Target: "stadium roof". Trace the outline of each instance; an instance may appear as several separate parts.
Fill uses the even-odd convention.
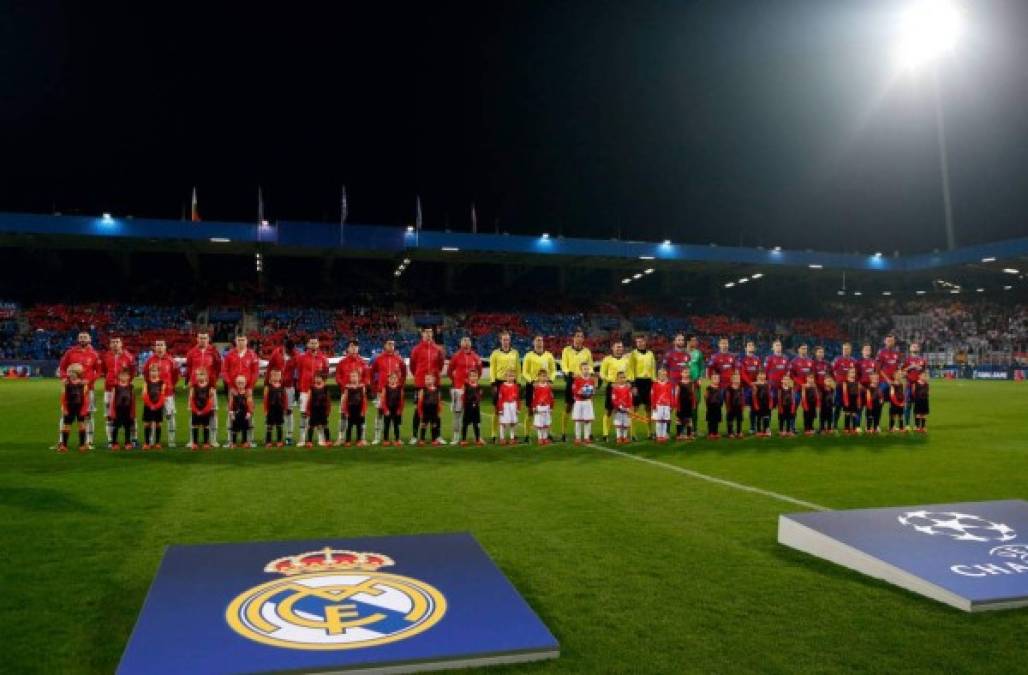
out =
[[[129,248],[244,253],[258,249],[292,255],[340,256],[394,258],[401,255],[423,260],[499,261],[517,264],[547,264],[545,259],[602,267],[651,264],[667,269],[691,263],[710,264],[736,264],[878,272],[917,272],[968,264],[997,263],[1028,256],[1028,237],[966,247],[951,251],[897,255],[845,253],[688,244],[673,242],[652,242],[496,234],[446,232],[405,227],[282,221],[268,224],[123,218],[104,215],[99,217],[0,213],[0,245],[18,245],[110,248],[118,242]]]

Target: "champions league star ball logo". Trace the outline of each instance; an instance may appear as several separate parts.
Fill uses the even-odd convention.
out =
[[[919,532],[930,535],[942,535],[961,541],[986,542],[992,541],[999,542],[1010,541],[1016,537],[1016,532],[1010,526],[1000,523],[996,523],[978,516],[954,512],[935,512],[920,510],[908,512],[898,517],[898,521],[903,525],[912,527]]]
[[[286,577],[259,585],[237,596],[226,610],[225,618],[230,627],[243,637],[267,645],[299,650],[343,650],[370,647],[398,641],[423,633],[441,620],[448,608],[444,596],[433,587],[419,580],[378,571],[381,567],[393,566],[393,560],[383,554],[326,549],[276,559],[265,565],[264,572],[282,574]]]

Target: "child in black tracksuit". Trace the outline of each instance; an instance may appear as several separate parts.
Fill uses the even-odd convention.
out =
[[[283,434],[287,404],[287,397],[286,390],[282,383],[282,372],[276,369],[268,372],[268,380],[265,387],[263,404],[264,408],[266,429],[265,440],[265,447],[284,447]],[[273,430],[275,434],[275,441],[271,440]]]
[[[383,419],[383,445],[390,446],[389,435],[391,427],[394,431],[394,446],[398,447],[402,445],[400,438],[400,429],[402,414],[404,406],[404,392],[397,373],[393,372],[389,375],[387,385],[381,393],[379,400],[379,411]]]
[[[753,387],[751,411],[751,425],[754,425],[758,435],[770,436],[770,423],[772,407],[771,389],[766,380],[766,374],[761,370],[757,375],[757,379]]]
[[[793,436],[795,433],[795,426],[796,404],[795,392],[791,378],[787,375],[781,380],[781,387],[779,391],[778,412],[778,418],[779,434],[785,436]]]
[[[108,416],[112,423],[112,449],[117,451],[121,447],[118,442],[118,431],[123,430],[125,442],[124,447],[128,450],[131,446],[135,420],[135,400],[134,387],[131,382],[131,373],[128,369],[124,369],[118,373],[118,381],[112,392]]]
[[[857,420],[861,407],[861,398],[862,390],[861,385],[856,381],[856,370],[852,368],[848,371],[846,380],[842,386],[842,406],[844,418],[844,432],[848,434],[856,433],[857,429]]]
[[[313,442],[316,435],[320,433],[319,445],[326,447],[330,446],[331,430],[329,424],[329,418],[331,410],[331,400],[324,382],[324,376],[319,373],[313,376],[312,386],[306,403],[307,407],[306,413],[308,418],[306,445],[307,449],[313,447]]]
[[[905,393],[905,388],[901,375],[897,375],[896,383],[889,388],[889,401],[890,405],[889,418],[889,431],[894,431],[894,426],[898,427],[896,430],[901,432],[906,431],[904,421]]]
[[[693,426],[693,417],[698,403],[696,390],[690,374],[686,369],[682,373],[682,378],[676,392],[677,410],[677,436],[679,440],[690,440],[695,438],[695,430]]]
[[[883,393],[879,385],[879,376],[875,373],[870,375],[869,385],[863,390],[861,402],[866,408],[866,421],[865,426],[867,432],[874,433],[879,433],[881,429],[881,417],[886,401],[886,397]]]
[[[742,425],[745,401],[739,373],[735,372],[731,377],[730,386],[724,390],[724,402],[726,414],[727,434],[729,438],[742,438]]]
[[[422,446],[425,442],[425,432],[426,428],[430,429],[432,445],[441,445],[440,436],[441,429],[440,410],[441,399],[439,390],[435,383],[435,377],[430,374],[425,376],[425,387],[419,392],[417,407],[420,423],[418,444]]]
[[[834,416],[835,396],[836,386],[832,377],[826,376],[821,392],[821,403],[820,412],[819,433],[830,433],[834,431]]]
[[[351,436],[355,431],[356,445],[361,446],[367,445],[363,438],[363,433],[367,407],[367,399],[365,387],[360,381],[360,373],[355,370],[350,372],[350,379],[341,396],[341,406],[345,413],[347,424],[344,445],[349,446],[351,442]]]
[[[926,424],[929,411],[929,385],[923,374],[919,380],[911,384],[911,396],[915,420],[916,430],[923,433],[927,431]]]
[[[804,434],[809,436],[813,435],[815,423],[817,418],[820,401],[820,393],[816,384],[815,376],[812,374],[807,376],[807,380],[801,391],[801,406],[803,410],[803,416]]]
[[[476,445],[485,445],[485,441],[481,439],[480,425],[481,415],[481,391],[479,387],[477,371],[471,370],[468,374],[464,387],[463,402],[464,409],[462,419],[461,439],[460,443],[463,447],[469,442],[468,435],[468,427],[472,426]]]
[[[90,449],[87,439],[86,421],[89,417],[89,400],[86,383],[82,375],[82,368],[76,364],[68,369],[66,382],[60,398],[62,411],[61,442],[58,446],[58,452],[66,452],[68,447],[71,426],[77,422],[78,428],[79,451],[83,452]]]
[[[718,373],[713,373],[710,378],[710,382],[705,391],[706,420],[708,427],[708,438],[719,439],[718,428],[722,418],[723,393],[719,385],[719,377]]]
[[[209,383],[206,369],[197,369],[194,374],[196,379],[195,384],[190,387],[189,396],[189,404],[191,419],[191,440],[189,444],[190,450],[205,449],[210,449],[210,424],[212,415],[215,414],[214,408],[216,393],[216,388]]]
[[[236,378],[235,385],[229,392],[229,403],[228,407],[230,424],[230,436],[231,446],[242,447],[249,443],[249,436],[252,425],[253,412],[254,408],[252,397],[246,386],[246,378],[241,375]]]

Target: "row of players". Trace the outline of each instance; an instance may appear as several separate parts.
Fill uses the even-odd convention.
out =
[[[924,362],[915,343],[902,360],[890,335],[876,358],[870,358],[871,345],[864,345],[860,360],[852,357],[850,344],[843,345],[843,354],[828,365],[819,347],[811,360],[802,345],[794,359],[785,357],[777,340],[766,360],[756,358],[754,342],[748,342],[742,357],[728,353],[728,339],[719,340],[719,349],[705,364],[694,339],[678,333],[659,370],[643,335],[636,338],[636,348],[628,355],[618,340],[600,364],[600,381],[606,384],[603,425],[605,439],[613,420],[618,441],[625,442],[633,418],[654,423],[654,438],[666,441],[671,409],[678,413],[678,438],[692,438],[697,426],[701,376],[705,370],[711,382],[703,393],[710,436],[717,438],[720,421],[727,419],[730,436],[741,435],[743,408],[750,408],[750,433],[770,434],[771,410],[777,410],[780,433],[794,434],[797,410],[803,410],[805,432],[835,430],[842,415],[845,431],[859,432],[862,412],[867,409],[868,430],[878,430],[882,405],[890,403],[890,424],[904,428],[913,412],[922,431],[928,410]],[[116,337],[101,359],[91,347],[89,333],[82,333],[59,366],[67,387],[62,399],[60,448],[66,448],[70,425],[79,418],[83,448],[92,444],[92,382],[104,377],[108,443],[115,445],[117,427],[134,434],[134,395],[131,390],[134,361]],[[190,446],[217,445],[217,393],[212,385],[220,373],[226,384],[233,444],[242,436],[252,446],[253,388],[258,378],[259,360],[241,335],[224,361],[203,332],[186,358],[193,431]],[[316,432],[326,444],[330,401],[324,387],[329,364],[313,337],[299,354],[289,340],[272,354],[266,375],[264,405],[270,420],[265,444],[292,443],[294,394],[299,388],[300,442],[311,443]],[[466,442],[469,425],[481,443],[478,380],[482,362],[467,337],[448,360],[428,328],[409,357],[417,391],[412,442],[422,441],[427,428],[434,443],[443,444],[439,433],[440,379],[448,369],[452,380],[453,442]],[[375,443],[387,440],[391,425],[398,443],[401,406],[390,413],[390,382],[396,382],[393,404],[402,399],[408,368],[389,340],[369,367],[353,341],[335,371],[341,394],[338,444],[348,442],[354,431],[359,444],[366,444],[365,419],[369,397],[376,397]],[[538,336],[519,369],[519,356],[505,332],[489,360],[493,402],[498,414],[493,417],[493,439],[499,426],[501,442],[515,440],[520,393],[518,373],[526,380],[524,398],[542,442],[548,442],[553,402],[549,383],[555,375],[555,361]],[[179,369],[159,340],[145,366],[144,421],[146,446],[160,444],[160,422],[168,419],[169,446],[174,447],[175,425],[174,393]],[[560,358],[563,373],[580,373],[565,390],[564,440],[570,416],[576,424],[576,440],[588,441],[592,424],[593,364],[582,332],[578,330]],[[72,367],[77,381],[69,390]],[[645,418],[636,414],[639,407],[645,408]],[[526,441],[529,417],[524,417]]]

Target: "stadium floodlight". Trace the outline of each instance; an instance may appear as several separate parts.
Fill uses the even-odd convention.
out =
[[[918,295],[925,295],[927,291],[923,290],[917,290],[916,293]]]
[[[807,266],[811,269],[823,269],[823,265],[821,264],[810,264]]]
[[[402,272],[398,270],[394,272],[394,276],[399,277],[401,276]]]
[[[934,61],[950,51],[955,47],[964,31],[964,18],[960,7],[952,0],[916,0],[900,18],[899,37],[895,54],[898,65],[905,70],[914,70]]]
[[[212,237],[208,240],[213,243],[228,243],[231,241],[229,238],[219,237]]]
[[[460,249],[457,247],[451,247],[445,246],[440,249],[445,252],[459,252]]]
[[[743,277],[738,280],[739,285],[740,284],[743,284],[748,283],[749,279],[748,277]]]
[[[986,257],[981,259],[982,264],[983,263],[991,263],[996,261],[998,259],[995,257]]]
[[[846,293],[846,291],[844,290],[838,290],[837,293],[838,296],[844,296]]]
[[[949,292],[952,294],[958,294],[960,293],[960,289],[958,288],[954,289],[953,289]]]
[[[266,219],[262,219],[260,223],[261,226],[264,227],[268,227],[270,224],[268,220]]]
[[[672,243],[670,239],[666,239],[662,242],[662,246],[667,247],[671,246],[671,242]]]
[[[1004,273],[1016,275],[1020,274],[1019,270],[1014,268],[1005,268],[1002,270]]]
[[[648,268],[644,270],[644,274],[648,275],[654,273],[655,269],[653,268]]]
[[[550,235],[549,234],[549,233],[544,232],[543,234],[542,232],[541,238],[544,240],[548,240]]]
[[[764,276],[763,273],[754,273],[750,278],[754,280],[760,279]]]
[[[653,260],[656,258],[653,256],[639,256],[639,259],[642,260]]]
[[[637,273],[633,275],[632,278],[636,280],[641,278],[643,276],[642,273]]]
[[[630,278],[624,278],[621,283],[623,284],[627,284],[631,283],[632,279]]]
[[[404,258],[403,260],[403,264],[405,265],[409,265],[411,263],[411,259],[407,258]]]
[[[1004,287],[1003,285],[1003,290],[1008,291],[1012,289],[1012,286],[1010,285],[1005,285]]]
[[[985,291],[985,289],[983,288],[977,288],[976,291],[977,292],[981,293]]]
[[[855,296],[862,296],[862,292],[860,291],[854,291],[853,294]]]
[[[108,212],[104,212],[102,215],[102,220],[106,222],[110,222],[113,220],[112,215],[112,214]]]
[[[872,256],[876,259],[881,259],[883,255],[882,252],[877,252]]]
[[[883,291],[882,294],[884,296],[891,296],[893,292],[889,291]]]
[[[724,284],[725,289],[726,288],[731,288],[735,286],[735,283],[733,282],[728,282]]]
[[[772,251],[776,253],[780,253],[782,251],[782,247],[780,246],[774,246],[772,250]]]
[[[406,229],[406,232],[409,233],[414,233],[415,229],[413,225],[408,225]]]

